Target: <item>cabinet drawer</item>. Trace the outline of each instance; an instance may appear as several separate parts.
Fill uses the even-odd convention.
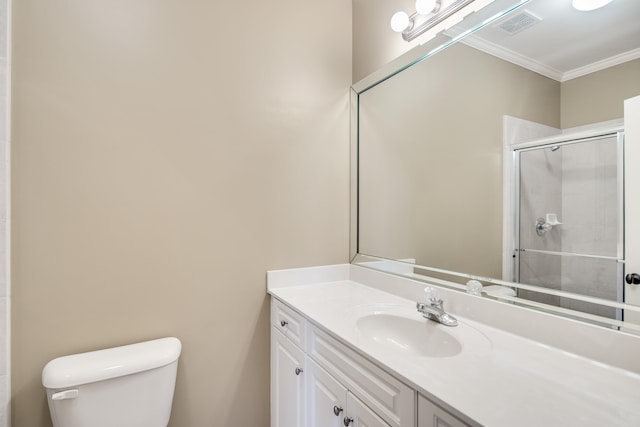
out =
[[[317,328],[309,326],[308,331],[307,354],[343,384],[356,396],[393,427],[411,427],[415,425],[415,392],[410,388],[381,369],[366,359]]]
[[[273,297],[271,300],[271,317],[273,326],[278,330],[284,333],[287,338],[288,338],[301,348],[304,349],[305,341],[305,321],[302,316]]]

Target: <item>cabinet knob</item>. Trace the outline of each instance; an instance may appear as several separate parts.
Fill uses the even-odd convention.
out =
[[[283,319],[280,323],[282,327],[285,327],[288,323],[288,322],[284,320]]]
[[[335,415],[335,416],[339,416],[339,414],[344,410],[342,409],[344,408],[336,406],[333,407],[333,411]]]
[[[347,427],[354,421],[353,418],[349,417],[345,417],[343,421],[344,425],[345,426]]]
[[[298,368],[296,368],[295,371],[296,375],[301,375],[299,374],[303,372],[303,370],[299,368]]]

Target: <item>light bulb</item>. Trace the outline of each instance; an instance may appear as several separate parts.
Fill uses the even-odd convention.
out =
[[[572,0],[572,4],[574,8],[580,11],[589,11],[597,9],[606,5],[613,0]]]
[[[398,11],[392,16],[391,21],[391,28],[396,32],[401,32],[405,30],[409,26],[410,22],[409,17],[407,13],[403,11]]]
[[[435,9],[436,5],[436,0],[416,0],[415,6],[416,10],[417,13],[421,15],[426,15],[430,13]]]

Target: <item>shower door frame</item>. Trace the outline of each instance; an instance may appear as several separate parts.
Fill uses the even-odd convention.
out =
[[[624,130],[621,126],[598,131],[584,132],[573,134],[565,134],[518,144],[511,146],[514,185],[511,203],[512,219],[511,259],[512,263],[512,281],[520,284],[520,195],[520,153],[535,150],[582,143],[612,137],[616,137],[617,157],[617,207],[618,211],[617,218],[617,240],[616,257],[590,255],[548,251],[534,251],[538,253],[545,253],[551,255],[584,257],[594,259],[605,259],[615,261],[617,265],[616,272],[616,292],[617,302],[624,303],[624,295],[625,254],[624,245]],[[615,308],[615,320],[623,320],[623,312],[621,308]],[[553,293],[553,289],[547,289]],[[503,262],[507,262],[506,258]]]

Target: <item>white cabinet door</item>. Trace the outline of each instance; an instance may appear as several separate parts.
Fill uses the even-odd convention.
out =
[[[418,401],[418,427],[469,427],[469,426],[456,418],[452,415],[419,394]]]
[[[343,386],[334,378],[310,359],[307,359],[307,421],[304,427],[342,427],[347,405],[347,389]]]
[[[624,101],[625,146],[625,255],[626,261],[625,268],[625,274],[640,273],[640,173],[638,169],[638,162],[640,158],[640,95]],[[634,305],[640,305],[640,285],[625,283],[625,302]],[[640,324],[640,313],[626,310],[624,314],[624,320]]]
[[[384,420],[377,415],[368,407],[352,394],[348,391],[347,398],[347,408],[346,415],[343,421],[344,426],[351,427],[391,427]]]
[[[279,331],[272,326],[271,347],[271,427],[300,427],[305,425],[305,357],[303,351],[294,344]]]
[[[307,354],[321,367],[334,377],[367,406],[393,427],[413,427],[415,423],[415,391],[382,369],[317,327],[310,327],[307,331]]]

